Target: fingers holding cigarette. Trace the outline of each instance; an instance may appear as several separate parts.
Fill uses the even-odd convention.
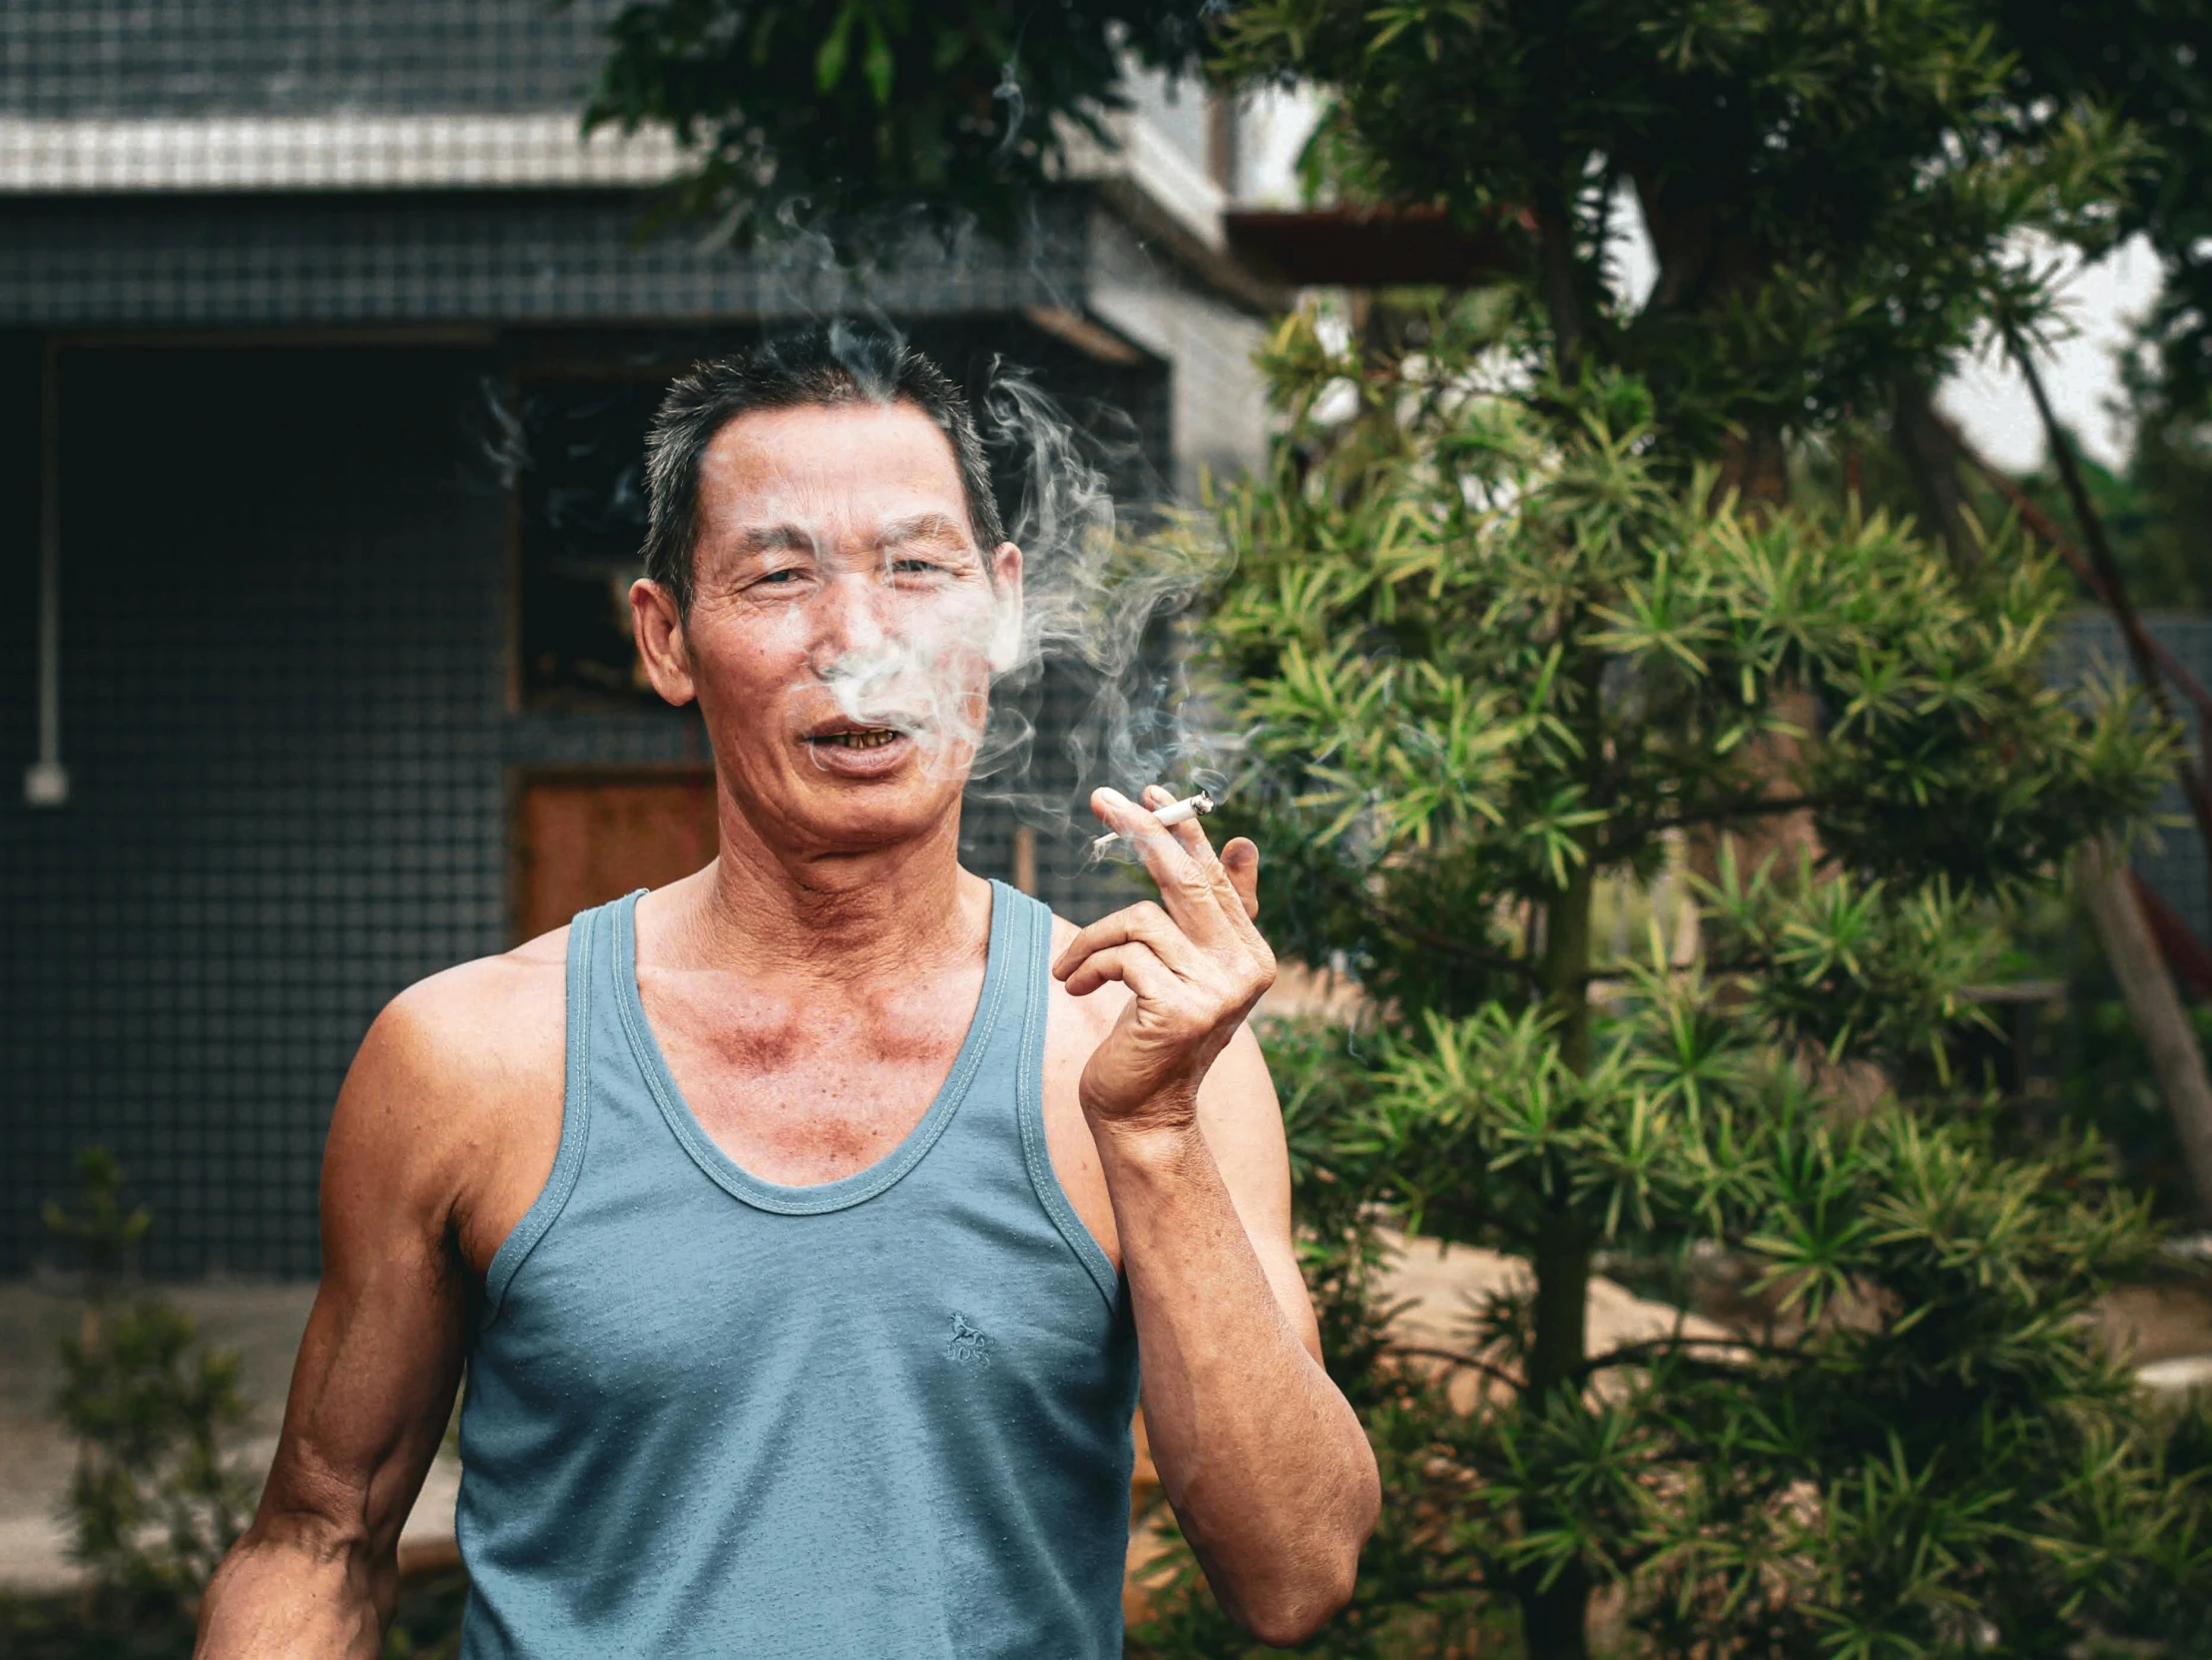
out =
[[[1163,786],[1151,785],[1142,794],[1142,808],[1153,823],[1138,822],[1095,838],[1091,856],[1101,857],[1118,843],[1132,848],[1165,888],[1169,872],[1145,846],[1155,840],[1154,825],[1168,832],[1160,838],[1190,859],[1184,878],[1214,889],[1221,900],[1240,909],[1246,919],[1258,918],[1259,850],[1250,839],[1235,836],[1217,854],[1199,822],[1217,806],[1205,790],[1178,800]],[[1107,789],[1094,794],[1093,810],[1110,823],[1137,805]],[[1172,863],[1180,863],[1166,845],[1161,847]]]
[[[1179,800],[1170,799],[1164,787],[1153,785],[1144,791],[1144,803],[1161,827],[1169,828],[1190,823],[1213,812],[1216,805],[1210,796],[1203,791]],[[1120,830],[1111,830],[1093,839],[1092,848],[1094,854],[1103,853],[1115,843],[1126,839]]]
[[[1260,858],[1257,844],[1247,837],[1237,836],[1226,843],[1220,851],[1219,862],[1244,909],[1247,917],[1256,920],[1259,913],[1259,886]]]
[[[1224,884],[1249,919],[1258,917],[1259,852],[1256,844],[1244,836],[1234,837],[1217,854],[1200,821],[1215,805],[1204,791],[1193,799],[1204,803],[1193,816],[1183,817],[1179,810],[1182,806],[1164,786],[1148,786],[1143,802],[1164,825],[1169,825],[1175,839],[1218,887]]]

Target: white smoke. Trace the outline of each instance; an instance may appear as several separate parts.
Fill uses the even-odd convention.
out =
[[[1227,779],[1213,767],[1215,744],[1190,696],[1176,625],[1224,570],[1226,554],[1218,545],[1178,537],[1172,547],[1133,532],[1120,516],[1103,462],[1127,462],[1137,454],[1134,436],[1113,437],[1103,414],[1083,429],[1020,368],[995,362],[979,416],[1001,480],[1017,480],[1007,521],[1008,537],[1024,550],[1024,584],[1018,643],[994,682],[990,723],[973,763],[971,793],[1006,804],[1032,826],[1087,842],[1095,830],[1086,805],[1092,789],[1110,785],[1135,800],[1147,784],[1164,783],[1178,794],[1226,789]],[[1058,794],[1042,786],[1034,723],[1023,707],[1051,683],[1072,713],[1064,734],[1071,785]]]
[[[1147,784],[1162,783],[1181,796],[1203,788],[1220,798],[1228,779],[1213,766],[1215,745],[1190,697],[1175,625],[1226,564],[1218,543],[1183,535],[1164,546],[1127,522],[1117,506],[1110,470],[1136,482],[1153,502],[1163,494],[1126,415],[1098,408],[1080,425],[1024,368],[995,359],[974,412],[993,468],[1006,535],[1023,553],[1019,594],[997,587],[989,604],[894,601],[882,608],[880,631],[816,670],[849,721],[906,733],[935,764],[967,768],[969,797],[1005,806],[1020,820],[1073,845],[1089,846],[1096,830],[1086,805],[1093,789],[1106,784],[1135,799]],[[854,341],[848,361],[864,386],[869,363],[857,327],[832,322],[830,342]],[[1049,698],[1065,755],[1038,755],[1039,707]],[[869,335],[903,336],[879,311],[862,324]]]

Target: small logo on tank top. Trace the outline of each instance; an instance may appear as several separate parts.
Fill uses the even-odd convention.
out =
[[[986,1369],[992,1364],[990,1338],[957,1314],[953,1314],[950,1335],[945,1352],[948,1359],[960,1364]]]

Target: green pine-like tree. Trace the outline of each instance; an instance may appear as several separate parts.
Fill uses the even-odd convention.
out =
[[[1458,1655],[1489,1628],[1520,1626],[1529,1655],[1582,1655],[1593,1598],[1650,1653],[1875,1656],[1983,1652],[2067,1654],[2088,1630],[2168,1635],[2212,1564],[2193,1486],[2165,1484],[2125,1375],[2079,1318],[2150,1243],[2143,1204],[2113,1187],[2089,1141],[2026,1163],[1992,1153],[1978,1084],[1950,1064],[2002,940],[1994,901],[2061,868],[2074,840],[2145,806],[2169,738],[2122,694],[2085,704],[2045,686],[2038,660],[2066,596],[2046,560],[2005,540],[1966,578],[1901,523],[1715,507],[1709,471],[1670,480],[1654,461],[1648,400],[1634,381],[1594,375],[1581,395],[1484,391],[1481,367],[1512,347],[1512,310],[1478,299],[1436,316],[1392,357],[1331,349],[1308,316],[1285,323],[1267,360],[1290,423],[1270,476],[1238,487],[1181,535],[1227,535],[1239,565],[1211,623],[1219,697],[1249,735],[1238,815],[1268,852],[1271,934],[1291,952],[1351,969],[1374,1010],[1364,1030],[1295,1029],[1274,1043],[1334,1356],[1382,1450],[1390,1488],[1357,1601],[1324,1652]],[[1373,1302],[1378,1219],[1525,1258],[1523,1287],[1478,1312],[1456,1356],[1392,1359]],[[1735,1267],[1760,1314],[1737,1340],[1675,1338],[1592,1355],[1584,1315],[1593,1262],[1687,1294],[1688,1269],[1717,1257]],[[1592,922],[1703,835],[1718,847],[1694,960],[1652,930],[1619,955]],[[1232,1652],[1202,1597],[1186,1593],[1141,1640],[1162,1654]],[[1736,834],[1788,817],[1808,830],[1752,864]],[[1479,1378],[1471,1411],[1452,1406],[1452,1373]]]
[[[1982,0],[1262,0],[1212,7],[794,8],[706,0],[627,11],[594,116],[672,121],[718,145],[683,205],[762,226],[795,181],[848,217],[946,201],[1000,227],[1054,170],[1035,113],[1103,110],[1111,40],[1175,68],[1203,49],[1222,82],[1294,81],[1323,89],[1330,114],[1308,160],[1315,188],[1348,204],[1436,206],[1512,251],[1496,286],[1449,302],[1376,298],[1343,337],[1296,317],[1267,354],[1284,428],[1269,470],[1175,532],[1238,559],[1209,628],[1213,708],[1246,742],[1231,818],[1265,844],[1270,936],[1361,981],[1364,1021],[1275,1034],[1306,1247],[1330,1358],[1378,1445],[1388,1496],[1353,1608],[1314,1647],[1336,1654],[1582,1656],[1596,1643],[1680,1656],[2086,1655],[2108,1639],[2189,1649],[2212,1620],[2203,1423],[2151,1417],[2080,1317],[2150,1245],[2144,1214],[2086,1139],[2007,1159],[1961,1046],[2011,898],[2059,877],[2071,848],[2142,812],[2172,741],[2127,695],[2059,696],[2039,668],[2067,591],[2007,527],[1970,524],[1926,428],[1930,388],[1993,317],[2033,334],[2048,275],[2016,255],[2022,229],[2105,247],[2156,149],[2139,110],[2043,38],[2013,51],[2025,9]],[[1378,1287],[1385,1223],[1515,1253],[1528,1271],[1444,1356],[1394,1353]],[[1792,446],[1892,414],[1935,538],[1894,517],[1789,503]],[[1589,1352],[1586,1292],[1601,1267],[1683,1303],[1695,1275],[1732,1274],[1746,1314],[1732,1334]],[[1183,1559],[1138,1649],[1216,1657],[1242,1650]],[[1697,936],[1645,926],[1660,875],[1696,881]],[[1648,294],[1621,291],[1616,229],[1640,220],[1657,268]],[[1019,83],[1032,119],[1008,144],[997,93]]]
[[[1236,812],[1270,858],[1270,932],[1294,954],[1347,968],[1367,992],[1367,1026],[1278,1041],[1321,1289],[1390,1486],[1356,1604],[1323,1646],[1348,1654],[1467,1654],[1501,1631],[1544,1660],[1607,1645],[1662,1655],[2072,1655],[2108,1639],[2181,1642],[2206,1624],[2207,1517],[2189,1436],[2167,1437],[2082,1318],[2151,1243],[2145,1213],[2087,1138],[2000,1157],[1983,1080],[1958,1062],[2013,899],[2061,877],[2071,848],[2143,812],[2173,741],[2124,691],[2061,696],[2040,669],[2068,590],[2011,530],[1946,516],[1937,541],[1885,514],[1789,502],[1790,446],[1875,409],[1913,406],[1990,317],[2030,322],[2049,296],[2011,250],[2025,227],[2099,246],[2144,152],[2142,136],[2088,98],[2023,101],[1991,8],[1957,0],[1587,0],[1554,7],[1462,0],[1258,0],[1229,13],[1220,68],[1323,85],[1331,113],[1309,159],[1316,186],[1357,202],[1437,204],[1517,251],[1495,286],[1448,303],[1376,300],[1344,335],[1292,319],[1267,354],[1285,430],[1272,467],[1177,534],[1228,541],[1237,569],[1211,621],[1215,700],[1247,748]],[[1374,1296],[1378,1220],[1515,1255],[1527,1269],[1446,1354],[1392,1358]],[[1683,1305],[1698,1274],[1732,1275],[1743,1309],[1732,1331],[1589,1352],[1588,1288],[1599,1265]],[[1160,1654],[1235,1651],[1189,1581],[1141,1641]],[[1694,882],[1697,934],[1618,927],[1664,870]],[[1613,228],[1634,214],[1658,264],[1648,294],[1622,291]]]

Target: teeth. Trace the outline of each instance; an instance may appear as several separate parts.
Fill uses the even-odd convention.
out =
[[[869,749],[881,747],[892,742],[900,735],[894,729],[870,729],[862,732],[850,732],[828,735],[814,741],[855,749]]]

